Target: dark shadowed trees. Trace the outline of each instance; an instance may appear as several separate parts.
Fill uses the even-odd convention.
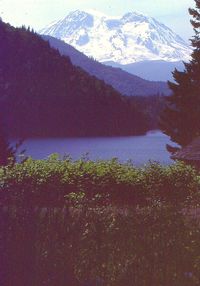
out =
[[[200,0],[195,0],[196,5],[196,9],[189,9],[189,13],[194,18],[191,21],[195,34],[191,41],[193,49],[190,62],[188,63],[184,63],[185,67],[185,71],[181,72],[175,69],[173,73],[174,78],[176,82],[169,82],[169,85],[172,91],[172,95],[167,98],[167,102],[166,107],[163,113],[162,113],[160,126],[162,130],[165,134],[169,135],[172,141],[178,143],[182,147],[186,145],[191,142],[194,138],[200,135]],[[169,151],[173,152],[173,147]]]
[[[7,139],[4,131],[2,127],[0,127],[0,166],[4,166],[9,164],[11,161],[15,161],[16,152],[15,148],[10,145],[8,140]]]
[[[128,100],[110,86],[88,74],[80,68],[73,66],[69,58],[60,55],[58,51],[50,47],[49,43],[43,40],[39,35],[24,28],[15,28],[0,21],[0,105],[3,99],[6,111],[5,116],[6,128],[11,136],[17,138],[37,137],[98,136],[113,136],[143,134],[147,131],[147,121],[143,113],[139,110],[130,105]]]

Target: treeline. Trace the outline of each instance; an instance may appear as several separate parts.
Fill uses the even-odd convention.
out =
[[[45,41],[33,31],[25,28],[14,28],[0,20],[0,105],[3,116],[2,120],[11,137],[72,136],[109,136],[142,134],[149,129],[146,116],[137,107],[134,103],[130,105],[128,100],[102,81],[89,75],[81,69],[72,65],[69,58],[60,55],[58,51],[50,47],[49,43]]]
[[[120,68],[116,68],[101,63],[90,57],[88,57],[63,41],[48,35],[42,35],[42,38],[49,41],[50,45],[58,50],[63,55],[69,56],[71,60],[74,65],[82,68],[86,71],[91,75],[103,80],[108,84],[115,88],[119,92],[123,95],[132,96],[137,96],[135,95],[144,96],[151,96],[158,93],[162,93],[168,95],[171,93],[168,86],[166,82],[153,81],[149,81],[137,76],[127,72]]]
[[[69,159],[62,161],[53,156],[47,161],[34,161],[30,159],[23,163],[5,167],[0,169],[0,246],[1,252],[0,285],[6,285],[53,286],[57,285],[84,286],[88,285],[113,286],[133,286],[159,285],[168,286],[187,285],[196,286],[200,284],[199,247],[200,234],[199,219],[199,191],[200,187],[199,174],[192,168],[183,164],[177,164],[165,167],[155,164],[150,165],[146,168],[138,169],[129,164],[123,165],[114,160],[107,162],[102,161],[94,162],[81,160],[73,162]]]
[[[160,117],[163,111],[166,106],[166,104],[168,96],[164,96],[163,94],[155,94],[157,95],[149,96],[138,96],[130,97],[129,100],[132,105],[133,103],[133,106],[138,106],[136,107],[138,110],[142,110],[148,120],[148,128],[151,130],[156,129],[160,129]]]

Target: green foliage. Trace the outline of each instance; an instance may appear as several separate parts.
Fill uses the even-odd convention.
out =
[[[145,186],[149,193],[152,193],[152,197],[156,200],[164,202],[169,202],[177,206],[180,204],[185,203],[192,198],[194,199],[198,195],[199,183],[199,178],[195,169],[190,166],[180,162],[175,164],[168,166],[164,168],[158,164],[152,164],[147,167],[144,172],[145,182]]]
[[[152,208],[132,209],[121,210],[121,212],[110,209],[103,208],[89,209],[85,214],[81,212],[81,223],[83,227],[79,243],[80,247],[75,261],[77,276],[82,280],[94,279],[95,277],[99,277],[104,281],[105,285],[135,285],[139,286],[148,285],[198,285],[199,279],[200,278],[197,265],[199,250],[199,228],[194,221],[186,222],[182,214],[178,212],[172,207],[159,207]],[[187,272],[192,273],[192,277],[187,277]]]
[[[115,159],[108,161],[99,161],[95,162],[81,159],[74,162],[69,158],[60,161],[57,155],[53,155],[47,160],[34,160],[30,158],[20,164],[16,164],[12,167],[8,166],[0,169],[0,179],[2,191],[1,194],[6,197],[8,193],[15,201],[17,196],[27,200],[30,203],[51,204],[55,205],[63,204],[67,195],[73,193],[84,193],[87,198],[92,198],[97,194],[101,194],[106,201],[111,201],[117,204],[143,205],[147,205],[149,201],[167,202],[180,204],[187,201],[191,197],[197,196],[200,182],[196,170],[189,166],[182,163],[179,163],[164,167],[156,163],[152,163],[143,168],[136,168],[129,163],[125,164],[121,164]]]
[[[189,9],[189,12],[193,19],[191,22],[195,33],[195,35],[191,41],[194,49],[191,56],[192,58],[189,63],[185,63],[185,70],[182,72],[176,70],[172,73],[176,82],[169,82],[169,86],[172,91],[172,95],[167,98],[167,102],[166,107],[161,117],[161,123],[160,125],[163,132],[171,137],[171,140],[177,143],[182,147],[188,144],[196,137],[200,135],[200,126],[199,122],[200,108],[200,66],[199,62],[200,54],[200,39],[199,35],[200,21],[200,11],[199,0],[195,0],[196,5],[196,9]]]
[[[137,169],[129,163],[121,164],[117,160],[92,162],[84,159],[73,162],[68,156],[62,162],[57,155],[53,155],[46,161],[29,159],[22,163],[0,168],[0,209],[1,259],[2,268],[0,278],[1,285],[28,285],[32,286],[49,285],[70,286],[100,283],[99,285],[112,286],[140,286],[153,285],[174,286],[179,285],[192,286],[199,285],[200,279],[199,259],[200,255],[199,201],[200,181],[199,173],[191,167],[181,163],[165,167],[152,163],[143,168]]]

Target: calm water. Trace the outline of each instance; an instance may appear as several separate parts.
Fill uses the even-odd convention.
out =
[[[173,162],[170,160],[169,153],[165,150],[165,145],[170,142],[169,138],[159,131],[152,131],[143,136],[120,137],[104,138],[65,138],[31,139],[24,142],[23,146],[26,150],[26,155],[33,157],[35,159],[44,159],[53,153],[57,153],[61,155],[70,155],[74,160],[80,158],[87,153],[88,153],[87,157],[92,160],[103,159],[110,159],[116,157],[121,161],[124,162],[131,159],[136,166],[146,164],[150,160],[159,162],[162,164],[169,164]]]

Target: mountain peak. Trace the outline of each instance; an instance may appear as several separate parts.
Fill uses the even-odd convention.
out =
[[[107,18],[110,17],[106,14],[100,11],[93,9],[84,9],[86,10],[82,10],[89,14],[97,17],[101,18],[105,17],[103,18]]]
[[[78,10],[70,12],[64,19],[50,25],[41,30],[40,33],[52,36],[62,40],[89,56],[94,58],[101,62],[106,62],[110,61],[122,64],[127,64],[147,60],[186,61],[189,59],[191,53],[191,49],[186,42],[182,39],[169,28],[155,19],[139,12],[128,12],[122,16],[110,16],[98,11],[89,9],[84,11]]]
[[[142,21],[142,20],[144,21],[148,19],[148,16],[141,13],[140,12],[132,11],[133,12],[128,12],[122,16],[122,20],[129,22],[133,22]]]
[[[85,20],[86,19],[92,19],[92,15],[89,13],[85,11],[80,10],[76,10],[71,12],[64,18],[65,21],[72,22],[80,22]]]

